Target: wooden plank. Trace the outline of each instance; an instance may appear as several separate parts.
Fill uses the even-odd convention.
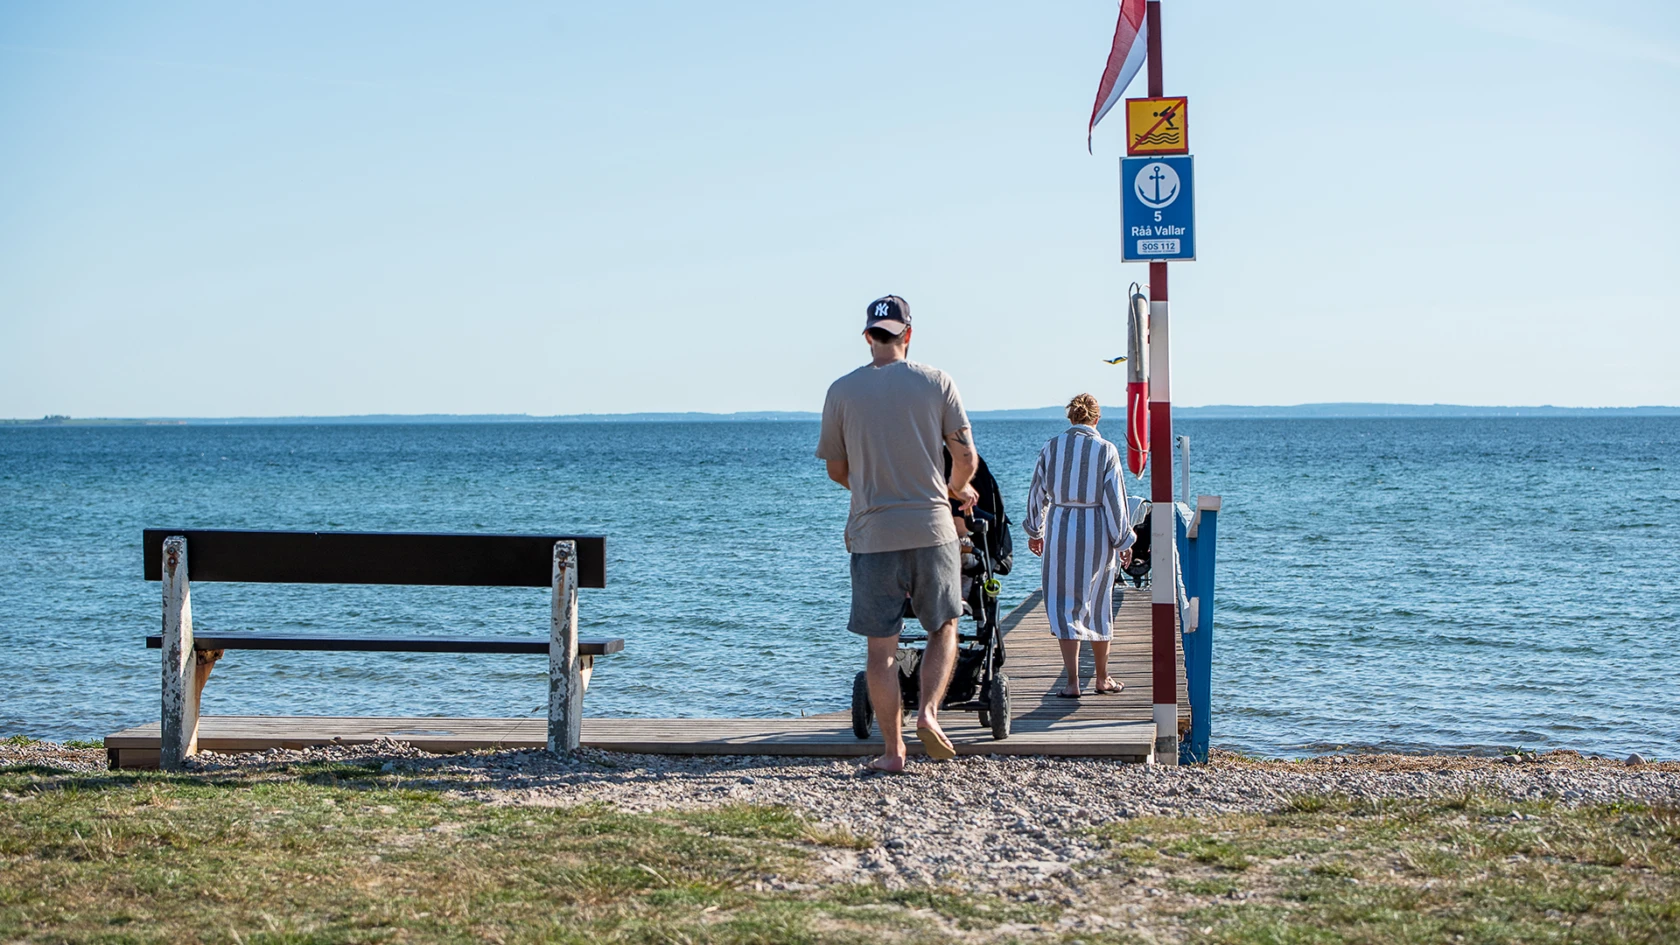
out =
[[[201,721],[201,750],[215,752],[251,752],[279,748],[367,744],[381,738],[401,740],[429,753],[477,750],[536,750],[547,746],[545,719],[341,718],[207,717]],[[861,757],[881,752],[881,738],[856,739],[846,718],[806,719],[586,719],[581,727],[580,744],[598,749],[642,753],[702,755],[761,755]],[[1020,754],[1146,758],[1154,741],[1152,723],[1085,720],[1071,723],[1028,720],[1018,723],[1009,739],[998,741],[976,725],[952,724],[946,731],[960,754]],[[115,764],[126,767],[144,764],[158,745],[158,726],[148,724],[108,736],[105,744]],[[920,744],[913,737],[906,740],[912,754],[920,753]]]
[[[368,742],[380,738],[393,738],[418,744],[443,740],[453,742],[516,742],[533,749],[544,746],[545,720],[540,718],[419,718],[207,716],[202,721],[201,741],[207,748],[226,749],[235,743],[294,742],[320,744]],[[795,719],[587,719],[583,727],[587,738],[635,739],[676,743],[796,737],[880,745],[878,740],[858,740],[851,734],[847,718],[810,717]],[[1077,743],[1095,734],[1142,733],[1148,723],[1115,724],[1098,720],[1082,720],[1064,723],[1030,722],[1020,731],[1037,741]],[[110,735],[106,747],[118,749],[157,746],[158,724],[150,723]],[[950,737],[991,742],[986,730],[975,724],[951,724]]]
[[[194,646],[201,650],[224,650],[228,649],[344,652],[395,652],[505,654],[548,654],[550,641],[545,637],[408,637],[267,633],[225,633],[199,632],[194,635]],[[624,644],[623,638],[579,638],[577,651],[582,655],[599,656],[622,652]],[[150,635],[145,638],[147,648],[161,648],[162,635]]]
[[[160,767],[160,751],[155,748],[126,748],[122,749],[107,749],[109,767],[114,770],[125,769],[156,769]]]
[[[578,585],[590,588],[605,588],[605,537],[594,536],[251,531],[245,530],[145,528],[143,570],[146,581],[162,579],[161,541],[172,535],[185,536],[194,560],[193,580],[268,583],[307,583],[549,587],[553,545],[562,539],[575,542],[578,549]]]

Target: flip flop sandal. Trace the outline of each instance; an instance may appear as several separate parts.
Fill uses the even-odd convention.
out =
[[[935,760],[944,761],[953,759],[956,755],[954,748],[948,739],[941,733],[929,728],[918,727],[916,731],[917,738],[920,740],[927,755]]]
[[[872,760],[861,769],[861,773],[868,775],[874,774],[889,775],[902,775],[908,773],[907,768],[891,769],[878,766],[876,761]]]
[[[1117,683],[1113,688],[1099,688],[1092,690],[1099,695],[1113,695],[1121,693],[1124,689],[1124,683]]]
[[[1082,697],[1083,693],[1069,693],[1059,688],[1054,694],[1057,698],[1072,699],[1078,699]]]

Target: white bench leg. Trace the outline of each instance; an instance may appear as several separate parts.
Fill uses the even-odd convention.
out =
[[[181,535],[164,539],[162,553],[163,614],[162,641],[162,699],[160,765],[164,770],[178,770],[197,749],[198,709],[203,682],[194,647],[186,539]],[[208,677],[208,665],[202,675]]]
[[[577,610],[577,553],[574,541],[560,541],[554,546],[551,600],[551,624],[549,677],[548,750],[556,755],[579,748],[581,733],[582,699],[586,680],[584,662],[578,653]]]

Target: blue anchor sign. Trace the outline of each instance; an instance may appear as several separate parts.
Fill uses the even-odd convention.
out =
[[[1193,157],[1186,155],[1122,158],[1121,163],[1123,261],[1189,261],[1195,259],[1193,181]]]

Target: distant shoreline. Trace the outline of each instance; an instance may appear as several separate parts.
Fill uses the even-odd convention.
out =
[[[538,416],[526,414],[380,414],[323,416],[199,418],[79,418],[57,415],[36,419],[0,419],[0,426],[343,425],[364,424],[606,423],[815,422],[821,414],[809,411],[748,411],[729,413],[681,412],[648,412]],[[1585,407],[1531,406],[1483,406],[1438,404],[1318,403],[1294,405],[1219,405],[1174,407],[1174,416],[1181,419],[1386,419],[1543,417],[1680,417],[1680,406]],[[974,420],[1060,421],[1063,408],[1053,407],[970,411]],[[1123,413],[1124,407],[1108,406],[1104,410],[1112,415]]]

